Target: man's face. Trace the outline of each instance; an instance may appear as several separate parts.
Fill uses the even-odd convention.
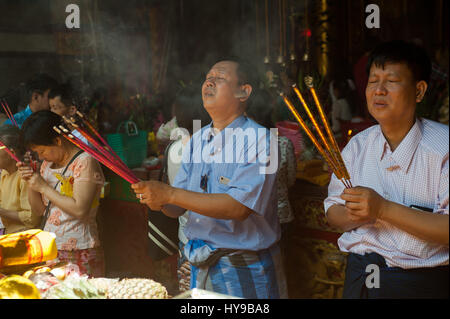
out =
[[[44,92],[43,94],[35,93],[34,94],[35,103],[37,111],[44,110],[48,110],[50,109],[48,95],[50,89],[49,89],[45,91]]]
[[[405,63],[385,63],[384,68],[378,67],[372,64],[369,75],[368,82],[366,89],[366,96],[369,113],[375,118],[380,125],[386,124],[389,125],[396,125],[414,120],[416,105],[417,86],[412,73]]]
[[[202,86],[202,96],[204,107],[214,120],[215,115],[225,116],[234,114],[239,111],[240,102],[236,95],[239,89],[237,70],[237,63],[230,61],[222,61],[217,63],[210,69]]]
[[[50,110],[55,113],[61,116],[63,116],[68,115],[70,108],[65,105],[61,100],[60,96],[56,96],[56,97],[49,99]]]

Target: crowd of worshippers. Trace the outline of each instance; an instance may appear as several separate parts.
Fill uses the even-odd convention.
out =
[[[288,198],[288,189],[295,181],[296,163],[292,142],[284,136],[275,136],[267,130],[266,136],[239,146],[237,138],[227,138],[224,132],[232,128],[235,135],[274,127],[267,98],[258,96],[256,73],[250,63],[236,57],[228,57],[219,60],[207,70],[202,87],[188,86],[178,94],[173,104],[173,125],[189,132],[170,144],[168,153],[168,183],[154,180],[139,182],[130,186],[141,203],[179,220],[179,265],[180,289],[199,288],[243,298],[288,298],[284,264],[286,260],[283,240],[294,217]],[[396,41],[379,44],[370,54],[367,65],[368,83],[366,89],[367,109],[377,124],[352,137],[341,153],[355,187],[345,188],[333,174],[323,207],[329,224],[343,231],[338,241],[339,250],[348,253],[343,298],[413,298],[448,297],[449,225],[449,131],[448,126],[416,116],[416,106],[426,94],[431,68],[430,60],[424,50],[410,43]],[[0,128],[0,141],[21,160],[27,152],[34,152],[39,158],[39,166],[34,169],[25,161],[16,162],[4,149],[0,150],[0,225],[6,234],[37,227],[55,233],[59,259],[77,264],[83,273],[93,277],[105,276],[104,252],[99,237],[96,218],[100,203],[100,193],[105,180],[101,166],[94,158],[60,136],[52,128],[62,123],[61,116],[73,114],[77,109],[70,92],[50,77],[42,75],[29,82],[29,103],[24,110],[14,115],[18,128],[8,119]],[[235,161],[192,160],[205,149],[212,151],[205,156],[224,158],[226,150],[233,150]],[[268,158],[278,166],[274,173],[267,171],[268,163],[259,159],[270,152],[272,143],[277,143],[276,154]],[[378,285],[367,285],[367,265],[375,265],[378,270]],[[193,119],[201,120],[201,128],[194,132]],[[257,143],[257,153],[250,152],[252,143]],[[43,224],[42,217],[46,212],[48,217]]]

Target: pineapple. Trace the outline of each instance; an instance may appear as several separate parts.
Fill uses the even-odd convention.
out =
[[[110,299],[168,299],[168,294],[166,288],[159,283],[149,279],[132,278],[134,279],[124,279],[112,285],[107,291],[106,297]]]

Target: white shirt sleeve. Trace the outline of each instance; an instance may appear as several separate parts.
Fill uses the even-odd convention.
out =
[[[339,204],[344,205],[345,201],[340,198],[340,194],[341,195],[345,188],[342,182],[333,174],[332,175],[328,188],[328,197],[324,201],[324,210],[326,215],[328,210],[332,205]],[[353,155],[353,144],[351,139],[342,152],[342,157],[348,171],[350,175],[351,173],[350,160]]]

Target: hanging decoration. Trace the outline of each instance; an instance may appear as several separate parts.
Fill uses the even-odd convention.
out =
[[[309,39],[310,37],[306,35],[305,38],[305,52],[302,59],[304,62],[309,61]],[[305,30],[311,30],[309,29],[308,12],[308,0],[306,0],[305,3]]]
[[[256,51],[258,54],[258,58],[259,56],[261,47],[260,42],[260,28],[259,13],[258,0],[255,0],[255,21],[256,45]]]
[[[269,5],[268,0],[265,0],[265,26],[266,54],[264,58],[264,63],[267,64],[270,62],[270,45],[269,26],[269,12],[268,14],[269,9],[268,7]]]
[[[292,8],[291,7],[291,12],[289,18],[291,27],[290,38],[291,36],[290,42],[289,57],[292,62],[296,60],[295,45],[295,38],[296,30],[295,19],[295,15]]]
[[[328,4],[327,0],[320,0],[319,6],[319,10],[318,14],[319,20],[318,32],[317,33],[319,46],[318,47],[318,64],[319,72],[322,77],[326,76],[328,69],[328,53],[329,49],[328,42],[328,37],[329,25],[328,18],[329,20]]]
[[[288,0],[282,0],[282,12],[283,30],[283,57],[286,57],[286,45],[287,41],[286,21],[286,1]]]
[[[278,0],[278,5],[279,25],[279,53],[277,58],[277,62],[278,64],[282,64],[284,60],[283,57],[283,0]]]

